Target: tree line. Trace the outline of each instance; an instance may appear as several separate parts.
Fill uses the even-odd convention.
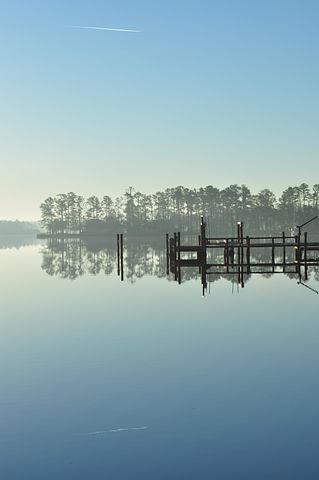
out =
[[[239,219],[245,221],[253,231],[266,230],[277,226],[282,228],[286,225],[293,225],[310,215],[317,214],[319,209],[319,184],[314,184],[311,188],[306,182],[297,186],[289,187],[277,198],[271,190],[266,188],[254,195],[246,185],[233,184],[223,189],[210,185],[196,189],[192,189],[181,186],[170,188],[151,194],[143,194],[130,186],[123,195],[114,199],[107,195],[100,198],[94,195],[85,198],[72,192],[46,198],[41,205],[41,222],[47,233],[53,235],[98,234],[123,228],[128,232],[159,232],[179,229],[184,232],[196,233],[198,229],[198,218],[203,215],[221,233]]]

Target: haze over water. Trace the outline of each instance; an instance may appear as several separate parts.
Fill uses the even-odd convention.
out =
[[[15,249],[7,247],[0,250],[1,278],[1,298],[0,373],[2,386],[0,400],[0,472],[3,478],[31,478],[124,479],[128,478],[181,479],[207,478],[283,479],[315,478],[319,472],[317,456],[319,383],[317,374],[318,356],[318,296],[287,276],[277,275],[268,278],[254,275],[238,294],[229,281],[222,279],[211,285],[210,294],[202,299],[199,279],[191,279],[180,286],[165,277],[165,251],[159,247],[145,249],[131,245],[130,265],[125,262],[125,281],[121,282],[116,273],[115,244],[99,252],[103,268],[80,276],[73,281],[43,269],[47,246],[40,243]],[[98,254],[83,248],[84,265],[88,266]],[[318,283],[312,274],[308,284],[318,288]],[[143,250],[145,255],[133,254]]]

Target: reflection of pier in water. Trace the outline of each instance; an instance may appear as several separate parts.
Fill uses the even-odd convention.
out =
[[[229,264],[227,270],[227,262],[224,257],[225,246],[218,242],[218,248],[213,249],[207,248],[206,264],[197,262],[198,250],[194,252],[180,252],[180,264],[178,264],[178,255],[170,257],[165,250],[165,243],[162,238],[124,238],[119,236],[118,248],[115,236],[111,236],[107,239],[93,238],[85,241],[80,239],[50,239],[41,247],[42,259],[42,268],[48,275],[66,279],[73,280],[88,275],[92,276],[103,275],[107,276],[119,274],[119,278],[126,282],[133,283],[146,276],[182,282],[201,279],[205,288],[222,279],[229,281],[233,286],[245,284],[257,273],[267,278],[284,270],[287,277],[294,278],[304,283],[304,274],[299,280],[298,273],[298,263],[295,263],[295,253],[294,248],[286,246],[286,257],[285,266],[279,267],[282,259],[283,247],[275,247],[275,265],[271,261],[271,248],[251,248],[249,273],[247,273],[246,256],[246,247],[238,265],[237,256],[239,251],[234,248],[234,256],[232,260],[231,246],[229,242]],[[307,250],[307,276],[311,277],[319,283],[319,275],[318,262],[312,261],[315,250]],[[304,273],[304,267],[301,261],[300,266],[300,272]],[[190,260],[186,269],[184,260]],[[209,264],[218,264],[218,267],[209,267]],[[188,246],[193,246],[188,236]],[[288,244],[292,239],[285,238]],[[175,240],[178,244],[178,234]],[[266,267],[266,262],[272,266]]]
[[[319,242],[309,242],[307,231],[302,236],[302,228],[318,217],[312,219],[297,227],[297,235],[287,235],[283,231],[281,236],[244,236],[243,222],[237,222],[237,237],[206,237],[206,224],[202,216],[199,236],[197,245],[182,244],[180,232],[174,233],[173,237],[166,236],[167,274],[173,273],[175,281],[181,283],[182,267],[198,267],[204,295],[207,289],[209,276],[230,276],[237,278],[237,283],[243,288],[245,284],[245,278],[256,275],[288,274],[297,278],[299,283],[309,288],[305,283],[308,279],[309,268],[319,265]]]

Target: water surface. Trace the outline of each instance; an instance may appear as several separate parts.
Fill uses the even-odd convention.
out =
[[[297,279],[282,275],[251,277],[243,289],[223,278],[211,283],[210,293],[203,299],[197,273],[185,273],[182,285],[166,280],[165,253],[159,245],[154,248],[130,245],[126,260],[124,283],[117,277],[115,249],[113,245],[103,248],[83,248],[79,271],[79,252],[70,247],[62,269],[61,251],[53,252],[43,243],[0,249],[1,310],[0,359],[1,392],[0,397],[0,478],[67,479],[195,479],[283,479],[317,478],[319,471],[317,456],[319,416],[318,343],[319,333],[318,306],[319,296],[297,283]],[[313,271],[307,284],[319,288]]]

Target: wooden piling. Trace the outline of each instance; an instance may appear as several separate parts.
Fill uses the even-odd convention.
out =
[[[120,257],[121,275],[121,281],[125,280],[124,279],[124,269],[123,252],[123,234],[120,234]]]
[[[301,275],[301,244],[301,234],[300,229],[299,227],[298,241],[297,259],[298,261],[298,270],[299,278]]]
[[[308,272],[307,255],[307,232],[305,232],[304,235],[304,264],[305,276],[305,280],[308,280]]]
[[[244,240],[243,229],[244,225],[242,221],[240,224],[240,235],[241,251],[241,263],[243,266],[244,262],[244,245],[243,247]]]
[[[176,282],[178,280],[177,263],[177,234],[178,233],[174,232],[174,278]]]
[[[298,235],[295,235],[295,257],[296,269],[296,273],[298,273]]]
[[[229,273],[229,240],[227,237],[226,242],[225,251],[226,267],[227,273]]]
[[[241,235],[240,233],[241,227],[241,223],[239,222],[237,222],[237,242],[238,246],[237,251],[237,264],[240,265],[240,239]]]
[[[285,273],[286,269],[286,254],[285,237],[285,232],[282,232],[282,236],[283,250],[283,273]]]
[[[206,263],[206,248],[207,244],[206,237],[206,224],[204,220],[204,217],[201,217],[201,222],[200,233],[201,231],[200,238],[200,246],[202,247],[200,255],[200,258],[202,263]]]
[[[272,270],[274,273],[275,269],[275,240],[273,236],[272,238]]]
[[[166,237],[166,274],[169,275],[169,261],[170,257],[169,248],[169,235],[167,232]]]
[[[120,236],[121,235],[117,234],[117,274],[119,277],[120,273]]]
[[[203,248],[206,244],[206,223],[204,221],[204,217],[201,217],[200,236],[200,244]]]
[[[250,238],[248,235],[246,238],[246,245],[247,243],[246,252],[247,269],[247,273],[250,274],[251,269],[250,268]]]
[[[181,236],[179,231],[177,234],[177,251],[178,269],[178,283],[181,284],[181,268],[180,263],[181,257],[181,253],[180,249],[181,245]]]

